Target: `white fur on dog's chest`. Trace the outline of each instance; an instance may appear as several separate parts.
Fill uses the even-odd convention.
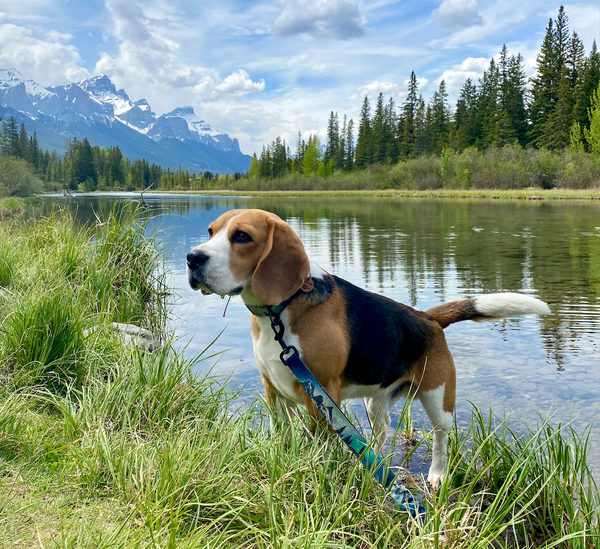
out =
[[[290,369],[282,363],[279,357],[282,350],[281,346],[274,339],[274,333],[271,327],[270,320],[267,316],[256,317],[260,328],[260,335],[257,341],[253,337],[254,352],[258,367],[262,375],[268,378],[279,394],[297,403],[302,403],[298,394],[294,391],[294,387],[296,379]],[[283,311],[281,318],[285,327],[284,339],[287,345],[294,345],[302,355],[298,336],[294,335],[289,328],[287,321],[288,316],[287,311]]]

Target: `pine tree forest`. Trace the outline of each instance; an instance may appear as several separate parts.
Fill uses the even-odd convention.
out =
[[[393,165],[423,156],[435,156],[441,159],[467,151],[477,152],[508,147],[513,151],[528,148],[558,153],[568,149],[579,153],[596,151],[600,144],[597,136],[600,120],[593,103],[600,93],[600,56],[595,40],[587,57],[582,42],[577,33],[569,33],[567,16],[562,5],[555,21],[550,19],[537,61],[537,72],[528,82],[524,70],[524,60],[520,53],[511,54],[505,44],[478,82],[466,79],[453,110],[449,104],[444,80],[427,103],[420,93],[417,77],[413,71],[410,75],[405,102],[399,105],[379,94],[374,105],[364,96],[356,128],[353,120],[332,111],[328,120],[326,142],[322,148],[317,137],[311,135],[306,142],[299,131],[293,156],[284,140],[278,138],[253,159],[248,179],[275,178],[294,173],[309,175],[316,174],[326,177],[338,171],[347,172],[364,169],[374,165]],[[537,174],[543,179],[549,176],[542,171]]]
[[[59,156],[57,152],[44,151],[40,149],[36,133],[28,136],[24,123],[19,128],[15,119],[11,117],[3,122],[2,141],[2,155],[24,160],[31,168],[34,174],[44,183],[47,189],[60,189],[86,191],[128,190],[154,188],[169,190],[188,187],[195,178],[188,172],[181,169],[172,171],[155,164],[150,164],[145,159],[137,160],[128,160],[118,147],[104,148],[97,146],[91,146],[87,138],[67,140],[64,157]],[[210,172],[205,172],[196,179],[212,179],[216,176]]]

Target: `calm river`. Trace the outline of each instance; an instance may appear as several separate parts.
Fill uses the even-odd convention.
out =
[[[262,390],[250,336],[250,315],[239,297],[233,298],[223,319],[225,302],[215,295],[205,297],[188,289],[184,259],[189,249],[207,240],[207,224],[231,208],[262,208],[276,213],[291,225],[303,241],[309,257],[328,271],[363,287],[423,310],[444,302],[497,291],[519,291],[534,295],[549,303],[553,313],[541,318],[529,317],[486,324],[464,322],[448,327],[446,336],[457,367],[457,420],[460,426],[470,419],[470,401],[486,410],[491,405],[498,416],[512,414],[511,425],[535,425],[541,417],[551,413],[553,424],[570,422],[579,433],[600,414],[600,205],[588,202],[554,202],[376,198],[254,198],[154,194],[145,196],[154,216],[149,229],[160,232],[170,260],[170,284],[177,295],[172,306],[172,325],[190,357],[197,354],[223,331],[213,349],[225,351],[212,371],[231,377],[231,383],[245,386],[249,393]],[[74,199],[49,198],[47,203],[76,204],[79,217],[90,218],[94,212],[108,213],[116,202],[139,201],[139,194],[80,196]],[[597,477],[600,470],[600,423],[596,422],[591,434],[591,463]],[[430,427],[416,403],[417,421],[424,429]],[[359,401],[351,406],[360,419],[365,417]],[[207,371],[215,361],[198,364]]]

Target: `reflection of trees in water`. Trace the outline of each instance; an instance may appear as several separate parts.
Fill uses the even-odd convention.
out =
[[[253,198],[248,205],[274,211],[284,219],[295,218],[308,229],[315,223],[321,231],[323,218],[328,221],[330,259],[332,266],[343,260],[340,256],[351,250],[354,257],[360,257],[364,283],[368,284],[375,275],[379,284],[398,281],[400,271],[405,277],[411,305],[416,304],[419,288],[427,279],[431,281],[440,302],[446,301],[447,280],[455,276],[464,295],[474,295],[481,292],[532,290],[550,305],[554,313],[540,318],[542,338],[549,356],[561,368],[574,343],[582,334],[582,309],[576,314],[576,307],[586,308],[600,296],[600,238],[580,233],[597,234],[599,207],[588,203],[516,202],[389,199],[290,198],[284,199]]]
[[[597,328],[585,326],[585,315],[597,320],[598,310],[586,312],[586,308],[595,307],[600,293],[600,238],[580,233],[597,234],[599,207],[588,203],[509,202],[379,198],[258,198],[191,196],[171,196],[164,198],[146,195],[149,206],[143,215],[156,216],[167,213],[185,218],[191,232],[204,234],[206,218],[213,219],[209,212],[236,208],[253,207],[267,209],[288,220],[296,219],[302,228],[305,242],[328,252],[330,265],[350,265],[360,262],[364,285],[406,284],[410,305],[417,305],[419,289],[429,281],[440,302],[446,301],[449,282],[456,280],[463,295],[474,295],[481,292],[531,290],[550,304],[553,314],[540,318],[542,338],[550,358],[561,368],[576,341],[587,331],[597,334]],[[121,198],[92,197],[69,200],[44,201],[40,209],[45,212],[67,204],[75,208],[79,220],[106,219],[112,212],[116,201],[129,212],[138,209],[140,202]],[[209,213],[194,220],[194,212]]]

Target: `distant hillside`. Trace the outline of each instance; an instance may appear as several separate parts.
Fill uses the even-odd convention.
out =
[[[36,131],[41,149],[55,149],[63,155],[66,138],[73,137],[80,139],[87,137],[91,144],[108,148],[118,146],[125,155],[132,159],[146,159],[150,162],[160,164],[165,167],[180,167],[193,172],[208,171],[220,173],[246,172],[249,168],[251,157],[242,153],[237,140],[214,129],[196,115],[192,107],[184,106],[157,117],[145,99],[131,101],[124,90],[118,90],[107,76],[101,75],[76,83],[45,88],[32,80],[28,80],[15,69],[0,69],[0,113],[6,121],[12,115],[19,123],[24,122],[30,134]]]

